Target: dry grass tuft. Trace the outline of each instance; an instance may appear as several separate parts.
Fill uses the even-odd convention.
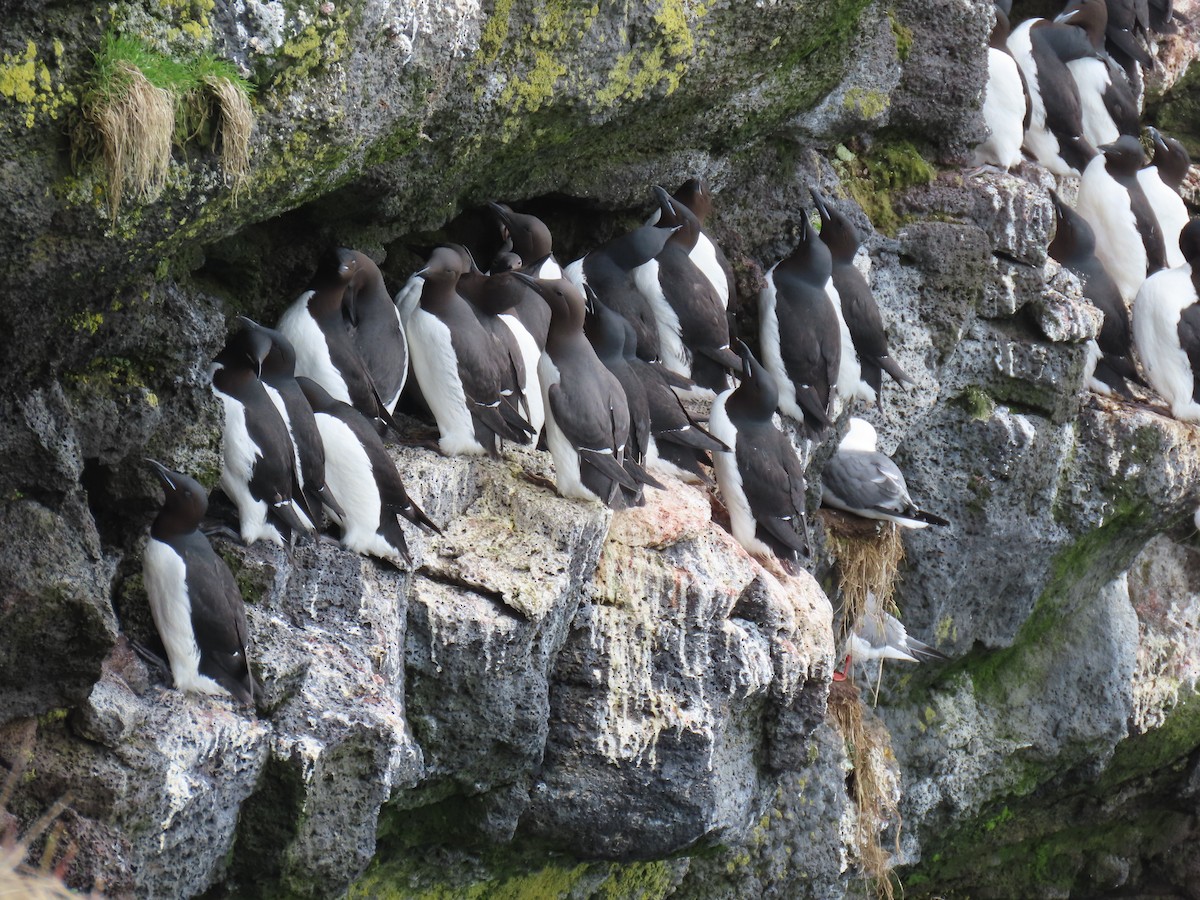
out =
[[[22,834],[18,834],[15,820],[0,832],[0,898],[22,898],[26,900],[56,900],[80,897],[65,886],[63,880],[75,858],[78,849],[67,839],[64,846],[65,829],[57,820],[69,802],[65,798],[56,803]],[[32,756],[32,731],[24,742],[16,764],[7,774],[0,792],[0,823],[8,817],[7,808],[26,765]],[[31,847],[43,834],[48,834],[36,866],[27,862]],[[98,899],[98,893],[87,895]]]
[[[183,148],[190,140],[210,138],[235,189],[249,171],[250,141],[254,120],[249,98],[254,86],[239,74],[234,64],[208,53],[177,60],[147,45],[139,38],[109,32],[95,58],[95,67],[81,103],[81,116],[72,141],[75,153],[90,154],[97,146],[104,163],[111,217],[116,220],[122,199],[128,195],[152,201],[162,189],[171,163],[173,142]]]
[[[860,865],[878,900],[894,900],[895,886],[892,877],[891,854],[899,849],[900,819],[897,803],[896,778],[889,765],[892,755],[889,735],[885,727],[877,720],[866,721],[859,689],[849,680],[832,683],[828,703],[828,716],[843,737],[852,769],[852,799],[856,808],[854,840]],[[895,826],[895,846],[893,851],[884,848],[880,840],[880,833],[891,824]]]
[[[215,98],[220,112],[220,120],[214,140],[214,150],[218,149],[215,145],[219,138],[219,152],[223,168],[232,177],[235,188],[248,173],[250,166],[250,141],[254,124],[254,117],[245,88],[227,77],[216,75],[205,76],[204,84]]]
[[[97,99],[85,111],[85,115],[97,131],[102,146],[109,192],[110,211],[114,221],[126,188],[135,196],[151,199],[158,194],[164,184],[171,157],[171,145],[175,119],[173,98],[168,91],[154,86],[133,64],[123,63],[118,65],[124,88]]]

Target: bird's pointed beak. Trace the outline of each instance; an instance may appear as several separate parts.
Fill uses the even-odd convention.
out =
[[[151,458],[145,458],[144,461],[150,464],[153,468],[165,487],[172,491],[178,490],[172,477],[174,473],[161,463]]]
[[[809,190],[823,225],[830,220],[828,205],[821,193],[814,187],[810,186]]]
[[[747,344],[739,338],[737,342],[738,353],[742,360],[742,367],[743,379],[750,379],[752,375],[751,358],[752,354]]]

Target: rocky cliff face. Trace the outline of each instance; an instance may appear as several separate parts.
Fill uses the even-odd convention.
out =
[[[27,824],[65,795],[71,883],[121,896],[446,896],[835,897],[863,889],[864,832],[890,849],[908,895],[1065,896],[1194,884],[1200,715],[1194,525],[1200,445],[1151,398],[1119,403],[1083,391],[1084,342],[1099,328],[1076,283],[1044,255],[1053,224],[1045,173],[965,174],[960,152],[976,137],[989,12],[958,2],[584,5],[568,3],[115,3],[96,13],[16,0],[0,41],[0,149],[8,204],[0,228],[0,335],[7,376],[0,395],[0,584],[0,760],[23,773],[9,810]],[[238,311],[272,321],[305,283],[318,251],[338,242],[379,258],[393,288],[416,266],[408,245],[447,235],[489,247],[486,200],[522,201],[550,222],[564,260],[647,213],[650,183],[673,184],[699,171],[717,188],[714,223],[739,277],[734,323],[753,336],[761,272],[790,248],[815,183],[872,234],[863,258],[912,391],[886,387],[884,411],[869,413],[916,495],[954,524],[906,536],[897,594],[908,628],[954,658],[949,664],[884,672],[877,709],[863,712],[872,747],[850,745],[827,712],[841,571],[832,540],[800,577],[762,567],[731,539],[713,495],[673,481],[641,510],[615,513],[553,495],[547,455],[511,449],[500,462],[442,458],[418,445],[428,427],[410,418],[413,443],[393,449],[410,491],[446,533],[411,536],[414,566],[398,572],[320,541],[283,552],[219,542],[245,593],[263,704],[256,715],[166,688],[129,648],[155,639],[140,579],[140,552],[157,500],[145,455],[215,483],[220,419],[204,373]],[[140,32],[164,59],[213,51],[255,83],[251,171],[236,183],[200,137],[179,138],[160,193],[114,209],[79,110],[105,31]],[[862,828],[853,783],[878,768],[900,815]]]

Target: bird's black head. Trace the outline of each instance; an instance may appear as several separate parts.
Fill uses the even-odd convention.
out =
[[[552,237],[548,227],[536,216],[516,212],[507,206],[491,202],[490,206],[499,218],[512,244],[512,250],[525,260],[534,260],[544,258],[552,253]]]
[[[460,249],[459,245],[443,245],[434,248],[425,266],[415,274],[434,284],[455,284],[462,275],[469,270],[469,254],[464,253],[465,248]]]
[[[778,404],[778,390],[775,379],[758,361],[744,342],[738,340],[738,351],[742,361],[742,380],[726,402],[726,410],[734,422],[765,422],[771,418]]]
[[[164,503],[151,528],[151,534],[155,539],[166,540],[196,531],[207,509],[207,493],[199,482],[187,475],[173,471],[155,460],[147,459],[164,487]]]
[[[1123,135],[1113,142],[1102,146],[1098,149],[1104,154],[1106,167],[1112,175],[1135,176],[1138,170],[1144,165],[1145,157],[1140,141],[1131,135]]]
[[[1103,49],[1105,42],[1105,33],[1108,23],[1108,11],[1106,0],[1072,0],[1054,21],[1076,26],[1084,30],[1092,46],[1098,50]]]
[[[712,210],[712,204],[710,188],[703,176],[696,176],[685,181],[673,195],[674,199],[690,209],[701,223],[706,221]]]
[[[229,337],[225,345],[214,361],[221,366],[232,371],[251,370],[256,377],[261,377],[263,364],[273,347],[272,339],[265,329],[253,323],[247,325],[243,321],[243,326]]]
[[[1157,128],[1148,127],[1154,146],[1153,163],[1157,169],[1160,177],[1167,186],[1178,191],[1191,165],[1190,155],[1184,146],[1176,139],[1163,135]]]
[[[512,274],[534,290],[550,307],[552,318],[552,333],[556,325],[569,331],[582,331],[585,315],[585,300],[579,289],[571,282],[564,278],[550,280],[533,278],[521,272],[516,272]]]
[[[490,273],[494,275],[517,270],[521,268],[523,263],[521,257],[516,253],[509,250],[507,251],[502,251],[496,255],[489,268]]]
[[[289,377],[294,375],[296,360],[295,350],[290,340],[280,332],[262,325],[245,316],[238,315],[238,320],[245,330],[253,330],[265,336],[271,343],[270,349],[260,366],[260,377],[282,376]]]
[[[1200,216],[1192,219],[1182,228],[1179,237],[1179,247],[1186,262],[1192,266],[1194,279],[1200,268]]]
[[[1050,194],[1056,216],[1056,231],[1047,251],[1050,256],[1061,264],[1069,266],[1094,254],[1095,248],[1094,232],[1088,222],[1067,204],[1062,199],[1055,191],[1051,190]]]
[[[833,259],[842,262],[848,262],[852,260],[861,242],[860,238],[854,226],[846,216],[828,203],[821,193],[814,187],[810,187],[810,192],[821,220],[820,239],[829,249]]]
[[[823,287],[832,275],[832,257],[830,251],[811,226],[807,212],[800,217],[800,240],[794,251],[778,264],[777,268],[789,275],[814,285]]]

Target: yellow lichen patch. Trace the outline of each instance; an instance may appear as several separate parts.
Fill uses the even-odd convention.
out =
[[[49,68],[46,63],[38,58],[37,45],[30,39],[23,53],[5,54],[0,61],[0,95],[12,102],[25,108],[25,124],[28,129],[33,127],[39,114],[56,120],[65,101],[73,99],[61,85],[55,86]],[[55,41],[56,58],[61,49],[61,43]]]
[[[646,50],[639,46],[619,55],[603,86],[593,93],[592,106],[597,109],[606,109],[621,100],[639,100],[662,85],[664,94],[670,96],[679,86],[680,82],[696,52],[697,42],[688,19],[688,14],[681,0],[666,0],[653,18],[656,28],[655,40]],[[704,15],[705,9],[697,10],[697,17]]]
[[[846,109],[854,111],[865,119],[873,119],[883,114],[890,106],[890,96],[883,92],[866,90],[858,87],[848,90],[843,100],[843,105]]]

